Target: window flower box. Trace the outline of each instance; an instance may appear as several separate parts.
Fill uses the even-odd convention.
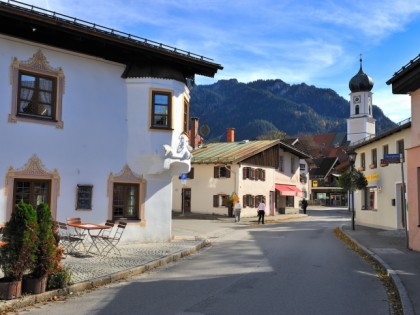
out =
[[[389,165],[388,163],[381,163],[381,165],[380,163],[381,167],[385,167]]]
[[[365,171],[365,167],[358,167],[357,170],[360,171]]]
[[[369,167],[371,169],[375,169],[377,167],[376,164],[370,164]]]

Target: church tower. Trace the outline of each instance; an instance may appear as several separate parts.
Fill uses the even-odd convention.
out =
[[[371,77],[364,73],[362,67],[362,57],[360,57],[360,71],[349,81],[350,95],[350,117],[347,121],[347,139],[350,143],[350,144],[362,139],[375,136],[375,120],[372,113],[372,90],[374,83]]]

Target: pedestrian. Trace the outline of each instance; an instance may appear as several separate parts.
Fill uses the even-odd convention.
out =
[[[264,223],[265,209],[265,205],[264,201],[261,201],[258,206],[258,224],[259,224],[261,220],[263,225]]]
[[[240,222],[240,218],[242,206],[239,200],[237,200],[235,205],[234,208],[234,212],[235,222]]]
[[[308,203],[304,197],[301,203],[304,215],[305,213],[306,215],[306,211],[308,204]]]

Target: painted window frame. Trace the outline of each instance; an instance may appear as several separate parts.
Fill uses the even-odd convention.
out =
[[[111,220],[114,216],[113,215],[114,193],[113,189],[114,187],[114,183],[124,184],[133,184],[139,186],[138,197],[138,204],[137,209],[138,215],[138,219],[128,219],[128,221],[140,221],[140,226],[146,226],[145,213],[145,205],[147,185],[147,181],[141,176],[134,173],[126,163],[120,172],[114,175],[111,171],[108,177],[107,194],[108,200],[108,212],[107,219]]]
[[[165,90],[152,89],[150,94],[150,129],[155,130],[163,130],[172,131],[173,121],[172,123],[173,117],[172,118],[173,108],[173,91]],[[154,123],[156,117],[155,116],[160,114],[156,114],[156,106],[168,106],[167,115],[167,120],[166,124],[160,125]],[[165,96],[168,100],[167,104],[161,104],[156,102],[155,99],[156,96]],[[160,115],[163,116],[165,115]]]
[[[20,61],[15,57],[11,66],[10,83],[12,87],[12,98],[10,114],[9,113],[8,121],[12,123],[23,122],[27,122],[54,126],[57,128],[62,129],[64,126],[62,115],[62,111],[65,79],[63,71],[61,68],[56,69],[51,67],[41,50],[38,50],[33,56],[33,57],[26,61]],[[22,87],[20,78],[22,74],[38,78],[46,78],[50,79],[54,82],[51,103],[52,108],[51,109],[52,114],[51,119],[44,117],[41,115],[34,115],[24,114],[18,110],[20,98],[20,92]]]
[[[10,166],[6,175],[6,179],[5,194],[7,199],[6,212],[6,219],[8,220],[14,207],[14,186],[15,180],[48,180],[51,182],[50,187],[50,199],[49,203],[53,219],[56,219],[57,215],[57,209],[58,197],[60,194],[60,177],[57,170],[49,171],[45,168],[41,160],[34,154],[28,161],[22,169],[15,169],[11,166]]]

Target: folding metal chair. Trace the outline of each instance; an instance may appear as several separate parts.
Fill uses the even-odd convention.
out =
[[[105,255],[107,255],[112,251],[121,255],[121,253],[117,246],[120,241],[127,224],[126,222],[120,222],[117,227],[114,234],[111,236],[102,236],[100,237],[102,241],[106,244],[102,251],[101,250],[101,254],[105,252]]]
[[[115,223],[108,219],[104,225],[111,227],[108,229],[104,229],[97,235],[91,235],[92,243],[88,251],[89,252],[92,247],[96,248],[99,254],[101,254],[105,248],[107,244],[105,240],[106,239],[111,237],[111,234],[115,225]],[[101,246],[102,250],[100,248]]]
[[[84,246],[83,242],[84,238],[80,236],[73,234],[70,233],[67,224],[62,222],[57,222],[59,237],[60,235],[60,243],[64,248],[65,252],[69,253],[73,253],[78,245],[81,244]]]

